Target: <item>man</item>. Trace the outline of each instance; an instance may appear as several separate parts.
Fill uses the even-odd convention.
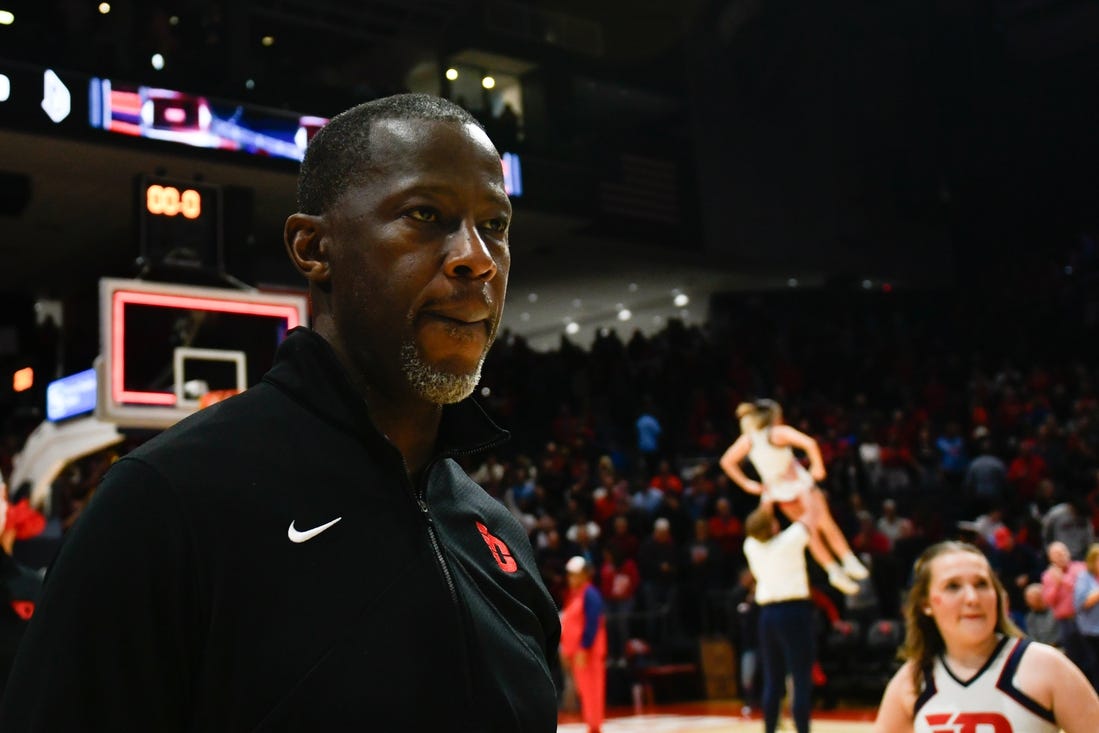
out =
[[[1053,646],[1060,646],[1060,628],[1052,610],[1044,600],[1042,594],[1042,585],[1036,582],[1028,585],[1024,591],[1024,598],[1027,610],[1025,617],[1025,626],[1022,627],[1028,636],[1036,641]]]
[[[1025,598],[1027,586],[1040,580],[1043,567],[1042,559],[1038,553],[1027,544],[1016,542],[1012,530],[1002,524],[993,531],[992,546],[988,554],[989,560],[994,572],[998,574],[1005,588],[1008,598],[1008,614],[1017,625],[1025,629],[1028,603]]]
[[[1088,550],[1095,540],[1095,536],[1090,517],[1082,497],[1073,497],[1051,507],[1043,516],[1041,522],[1043,540],[1047,546],[1057,542],[1062,543],[1066,546],[1073,560],[1083,560]]]
[[[650,642],[655,643],[666,641],[666,637],[679,630],[678,616],[679,610],[677,594],[679,579],[679,551],[671,533],[669,521],[665,518],[657,518],[654,523],[652,533],[641,545],[638,557],[643,602],[648,618],[646,633]]]
[[[813,603],[811,597],[805,557],[809,539],[820,518],[820,504],[810,500],[807,491],[798,496],[804,510],[797,521],[781,531],[770,500],[765,499],[746,519],[745,525],[748,536],[744,544],[744,551],[751,573],[756,578],[755,600],[759,608],[758,622],[759,650],[763,681],[762,700],[765,733],[772,733],[776,730],[787,673],[792,679],[793,692],[792,711],[797,733],[809,733],[810,723],[814,645]]]
[[[1074,593],[1077,578],[1088,571],[1084,562],[1073,560],[1067,546],[1062,542],[1055,541],[1047,547],[1047,555],[1050,565],[1041,573],[1042,599],[1052,610],[1060,631],[1058,644],[1069,658],[1082,669],[1087,669],[1088,651],[1081,638],[1080,632],[1077,626]]]
[[[184,421],[116,463],[59,555],[17,660],[0,715],[4,731],[121,730],[174,731],[345,730],[554,731],[557,698],[547,658],[558,646],[559,622],[523,529],[503,506],[470,480],[452,457],[498,446],[506,437],[467,397],[478,382],[481,363],[497,331],[509,270],[508,230],[511,213],[498,156],[478,123],[454,104],[424,95],[401,95],[364,104],[336,117],[311,140],[299,177],[299,212],[288,218],[284,235],[290,258],[309,283],[314,327],[289,333],[263,382]]]

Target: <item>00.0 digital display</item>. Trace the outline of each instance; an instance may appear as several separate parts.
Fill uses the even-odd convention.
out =
[[[196,219],[202,214],[202,198],[200,193],[193,189],[180,190],[173,186],[164,186],[157,184],[151,184],[146,187],[146,208],[149,213],[156,215],[175,216],[180,214],[187,219]]]

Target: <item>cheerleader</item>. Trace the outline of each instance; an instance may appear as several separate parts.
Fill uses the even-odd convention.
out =
[[[804,511],[799,496],[806,494],[820,508],[820,522],[810,536],[808,546],[811,555],[827,572],[829,583],[846,595],[855,595],[859,589],[858,581],[868,578],[868,571],[856,557],[831,514],[823,493],[815,483],[825,478],[826,474],[818,445],[813,438],[783,423],[781,407],[775,401],[765,399],[739,405],[737,411],[742,434],[727,450],[720,460],[720,465],[729,477],[747,492],[772,500],[791,521],[796,521]],[[754,481],[745,474],[740,465],[745,459],[749,459],[763,481]],[[808,455],[811,464],[808,472],[795,458],[792,448],[798,448]]]

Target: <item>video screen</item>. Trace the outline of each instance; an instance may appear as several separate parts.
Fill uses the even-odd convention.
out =
[[[238,151],[252,155],[301,161],[310,138],[327,122],[327,118],[299,114],[210,98],[168,89],[122,83],[96,78],[90,81],[89,123],[94,127],[120,134],[179,143],[195,147]]]

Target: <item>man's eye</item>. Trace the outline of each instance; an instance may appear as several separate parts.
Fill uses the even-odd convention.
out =
[[[437,211],[427,208],[416,208],[409,211],[407,215],[414,220],[423,222],[432,223],[436,222],[440,219]]]
[[[483,224],[484,228],[494,232],[501,233],[507,231],[508,225],[508,221],[505,219],[499,218],[497,219],[492,219],[487,221]]]

